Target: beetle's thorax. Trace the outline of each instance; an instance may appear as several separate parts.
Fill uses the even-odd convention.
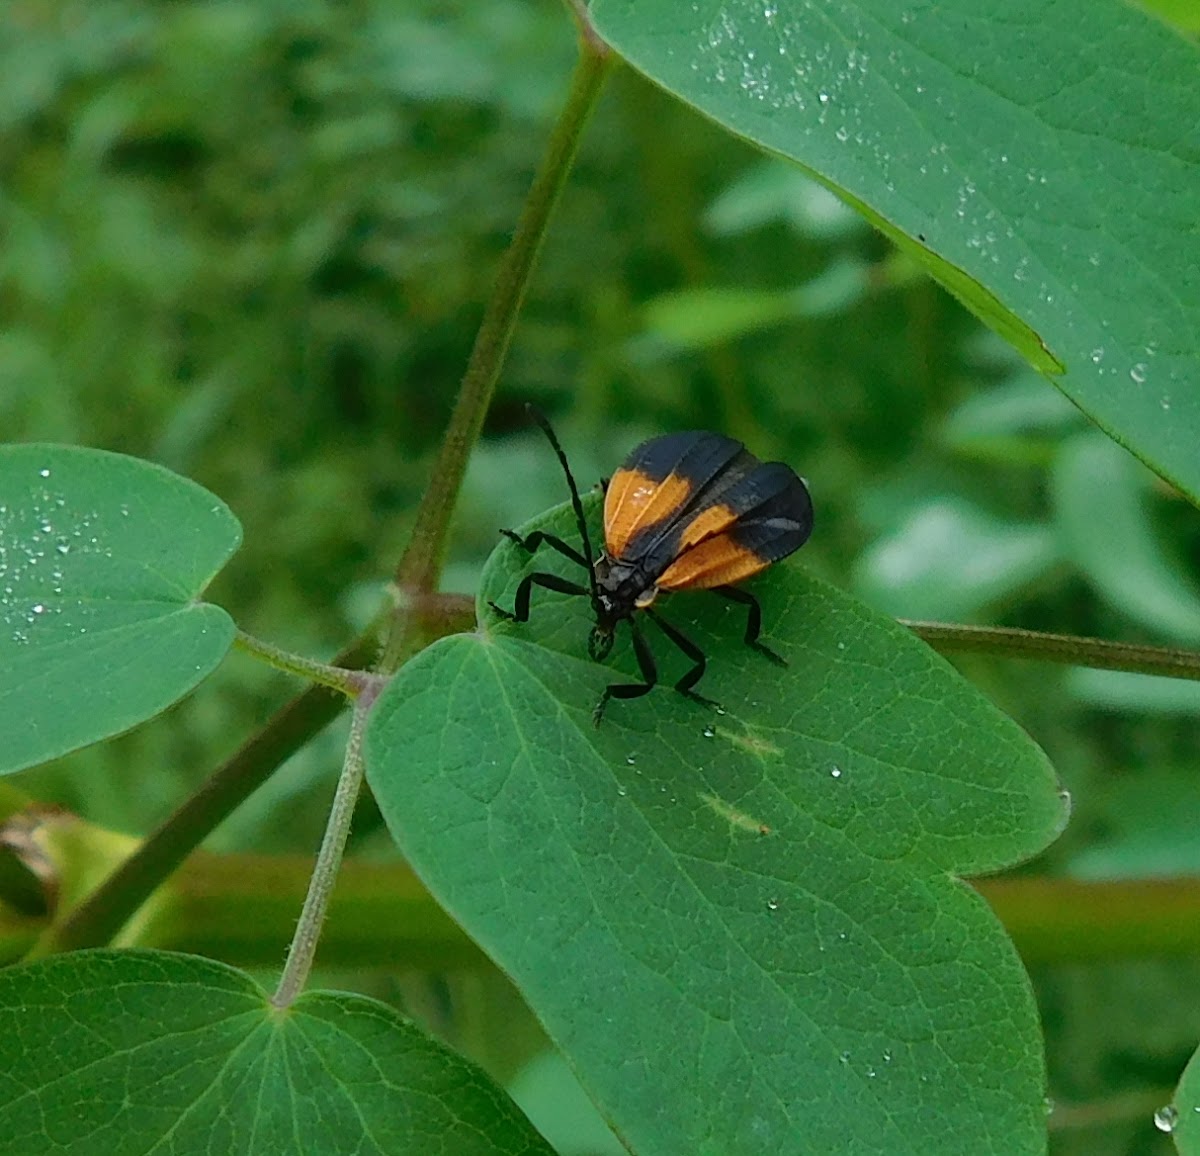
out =
[[[611,624],[630,616],[635,609],[641,609],[650,606],[659,592],[653,580],[640,564],[613,558],[604,551],[596,561],[594,566],[599,604],[597,609],[602,619]]]

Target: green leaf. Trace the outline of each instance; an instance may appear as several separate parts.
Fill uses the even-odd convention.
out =
[[[1090,792],[1088,820],[1098,834],[1069,858],[1068,873],[1079,879],[1116,881],[1143,878],[1179,878],[1200,875],[1200,844],[1194,835],[1200,828],[1200,790],[1193,765],[1145,768],[1096,782]]]
[[[663,600],[663,612],[706,650],[711,664],[698,689],[723,704],[716,714],[669,688],[687,666],[655,635],[664,685],[641,699],[612,702],[599,729],[590,714],[604,684],[635,675],[627,641],[604,666],[587,660],[588,602],[537,590],[529,624],[498,621],[486,600],[508,606],[527,566],[579,577],[569,562],[545,548],[534,561],[507,543],[488,561],[481,596],[482,632],[440,640],[400,671],[380,699],[366,735],[367,775],[395,840],[434,894],[516,982],[615,1129],[638,1154],[960,1152],[966,1134],[975,1152],[1040,1153],[1044,1142],[1043,1071],[1036,1016],[1025,974],[994,916],[956,874],[994,870],[1044,848],[1066,817],[1052,769],[1027,737],[907,631],[788,564],[774,567],[752,585],[763,606],[766,639],[791,662],[783,671],[741,644],[744,612],[702,592]],[[561,509],[535,525],[572,537],[570,511]]]
[[[559,1156],[628,1156],[628,1151],[607,1126],[558,1051],[549,1050],[538,1055],[519,1072],[508,1088],[514,1100],[537,1126],[540,1133],[548,1139]]]
[[[863,263],[846,259],[837,261],[809,282],[791,290],[755,290],[732,287],[684,290],[662,295],[648,302],[644,310],[644,323],[649,336],[660,340],[676,350],[706,348],[800,317],[818,317],[841,311],[863,295],[868,283],[868,269]]]
[[[1193,497],[1200,496],[1200,390],[1200,347],[1195,330],[1195,269],[1200,266],[1200,234],[1195,227],[1200,109],[1196,47],[1121,0],[1064,0],[1051,6],[1022,0],[984,6],[970,0],[911,6],[884,0],[853,0],[837,5],[763,3],[758,0],[593,0],[590,11],[599,31],[634,67],[733,132],[797,162],[837,191],[1045,372],[1088,414]]]
[[[330,1156],[421,1156],[441,1152],[462,1156],[552,1156],[550,1150],[500,1090],[473,1066],[431,1040],[387,1006],[361,996],[309,991],[287,1010],[277,1010],[250,977],[230,967],[195,957],[159,952],[88,951],[0,971],[0,1040],[8,1044],[0,1070],[0,1118],[6,1151],[117,1156],[136,1153],[252,1153],[263,1156],[310,1152]]]
[[[1045,380],[1031,370],[1005,382],[972,394],[947,417],[941,431],[941,440],[950,448],[967,457],[1004,463],[1027,463],[1048,465],[1064,433],[1084,422],[1082,414],[1062,394],[1045,388]]]
[[[1151,509],[1147,491],[1153,479],[1129,454],[1109,440],[1093,433],[1081,435],[1064,444],[1055,462],[1052,479],[1055,515],[1066,552],[1106,600],[1131,618],[1182,643],[1200,644],[1200,593],[1177,559],[1172,558],[1153,534]]]
[[[97,450],[45,445],[0,446],[0,735],[0,772],[16,771],[125,730],[165,709],[207,676],[228,650],[236,628],[223,610],[194,600],[241,542],[240,526],[226,506],[208,491],[151,463]]]
[[[1130,712],[1157,715],[1200,715],[1200,681],[1122,671],[1075,668],[1069,672],[1064,684],[1068,695],[1089,706],[1109,712]]]
[[[1180,1156],[1200,1156],[1200,1051],[1192,1055],[1177,1087],[1172,1104],[1159,1110],[1155,1115],[1155,1123],[1162,1130],[1171,1131],[1176,1148]]]
[[[862,219],[826,188],[791,165],[772,159],[767,159],[737,176],[710,205],[704,217],[706,228],[718,237],[736,235],[780,221],[789,224],[800,234],[818,240],[839,240],[865,229]]]
[[[864,551],[855,567],[855,589],[874,606],[892,614],[909,618],[953,621],[975,618],[985,607],[1024,589],[1059,562],[1059,550],[1052,530],[1043,524],[1004,522],[962,498],[933,499],[912,510],[903,522]]]

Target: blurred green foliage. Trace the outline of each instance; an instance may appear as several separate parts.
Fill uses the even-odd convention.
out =
[[[0,426],[6,440],[71,440],[148,457],[192,476],[227,500],[246,527],[246,543],[212,593],[248,631],[327,657],[370,617],[403,542],[473,339],[475,325],[571,68],[572,28],[551,0],[332,4],[318,0],[156,4],[146,0],[11,0],[0,9]],[[564,496],[553,457],[523,422],[521,403],[532,398],[552,414],[580,479],[599,478],[643,435],[668,428],[717,427],[793,464],[811,481],[818,527],[802,563],[892,613],[1184,645],[1200,635],[1200,516],[1088,427],[1081,415],[827,192],[715,129],[626,71],[610,81],[545,247],[486,432],[460,500],[446,587],[470,591],[500,527],[516,524]],[[1195,869],[1196,777],[1198,701],[1189,684],[972,658],[959,664],[1044,745],[1076,797],[1076,821],[1040,868],[1114,877]],[[186,702],[132,735],[22,776],[22,788],[120,830],[145,831],[292,689],[237,657]],[[1161,1088],[1163,1102],[1200,1030],[1191,967],[1057,969],[1039,977],[1056,1096],[1073,1103]],[[315,845],[338,759],[330,736],[297,755],[215,839],[216,846],[308,851]],[[1166,1150],[1143,1117],[1060,1135],[1061,1153],[1140,1153]],[[386,853],[386,837],[367,804],[356,832],[359,850]],[[1096,1015],[1097,1001],[1129,1009],[1123,1020]]]

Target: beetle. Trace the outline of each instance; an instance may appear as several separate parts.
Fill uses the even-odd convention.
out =
[[[761,462],[736,439],[710,432],[692,431],[657,436],[635,447],[604,487],[604,549],[594,555],[580,496],[565,453],[546,417],[530,405],[526,408],[550,441],[566,476],[583,552],[552,534],[537,530],[523,537],[511,529],[500,532],[530,555],[546,544],[588,572],[587,586],[544,571],[527,574],[518,585],[512,612],[488,603],[502,619],[528,622],[532,587],[589,597],[595,620],[587,646],[592,660],[604,661],[611,651],[617,626],[627,621],[642,682],[607,685],[592,714],[598,726],[611,698],[630,699],[649,693],[658,682],[656,661],[636,618],[643,612],[694,665],[675,683],[676,691],[707,706],[717,705],[693,690],[705,673],[707,659],[699,647],[653,607],[660,592],[707,589],[747,608],[744,642],[781,667],[787,662],[761,641],[762,609],[756,597],[735,585],[798,550],[809,538],[813,525],[813,506],[806,483],[784,462]]]

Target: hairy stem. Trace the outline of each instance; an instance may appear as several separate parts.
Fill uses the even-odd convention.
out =
[[[280,670],[314,682],[352,698],[359,694],[367,677],[362,672],[319,662],[288,651],[256,638],[239,629],[234,643],[245,652]]]
[[[364,777],[362,743],[365,724],[376,693],[367,691],[356,700],[345,758],[324,835],[311,878],[299,921],[289,949],[285,966],[272,1002],[278,1008],[287,1008],[302,992],[310,972],[349,833],[355,806]]]
[[[984,627],[906,620],[901,621],[935,649],[944,653],[984,653],[1005,657],[1035,660],[1188,679],[1200,679],[1200,652],[1183,649],[1113,642],[1078,636],[1044,633],[1012,628]]]

